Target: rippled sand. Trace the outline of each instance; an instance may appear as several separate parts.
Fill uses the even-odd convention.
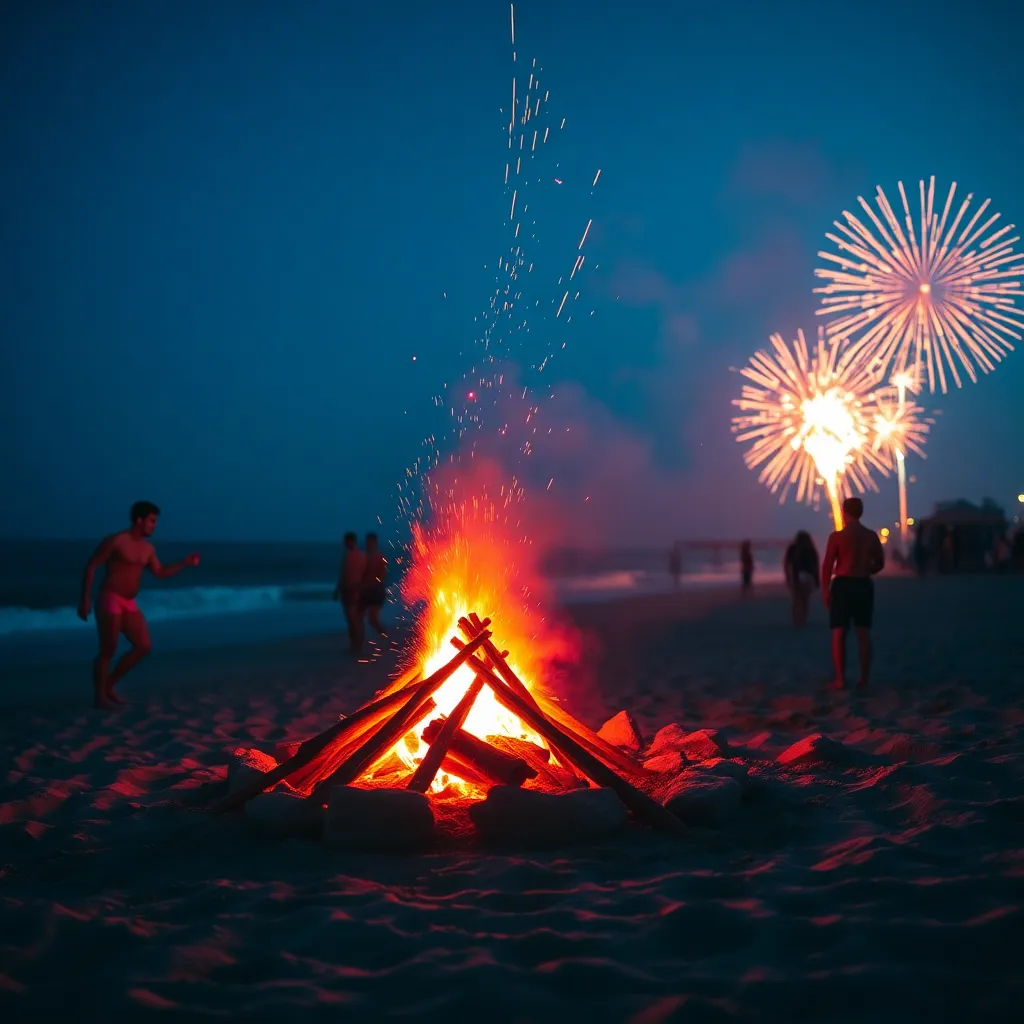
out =
[[[220,792],[228,750],[311,735],[380,686],[389,663],[348,665],[335,636],[225,652],[155,656],[134,687],[138,703],[117,716],[86,711],[40,671],[26,677],[27,698],[5,682],[0,748],[4,774],[0,810],[0,1013],[4,1020],[184,1019],[225,1015],[279,1021],[298,1019],[524,1022],[1010,1020],[1020,1015],[1023,880],[1024,579],[882,580],[879,589],[877,682],[868,694],[831,692],[823,614],[801,634],[788,627],[786,603],[776,592],[742,603],[721,592],[578,606],[571,614],[586,633],[589,670],[561,683],[568,707],[594,727],[625,706],[649,735],[666,724],[719,729],[752,778],[741,808],[725,825],[669,841],[636,827],[600,844],[506,857],[463,849],[407,858],[341,855],[312,842],[255,839],[239,817],[214,820],[194,810]],[[826,761],[782,767],[778,754],[814,732],[838,741]]]

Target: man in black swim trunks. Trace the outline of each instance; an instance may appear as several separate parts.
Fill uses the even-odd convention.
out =
[[[859,497],[845,499],[842,508],[844,528],[830,535],[821,568],[821,585],[824,604],[828,610],[832,635],[832,653],[835,672],[835,687],[845,688],[846,634],[851,624],[856,628],[861,672],[859,685],[867,686],[872,658],[871,630],[873,617],[874,593],[872,576],[881,571],[885,563],[884,551],[878,534],[862,525],[863,503]]]
[[[380,612],[386,600],[387,561],[380,549],[377,535],[369,532],[366,537],[366,563],[361,591],[361,605],[378,635],[384,639],[387,635],[380,622]]]

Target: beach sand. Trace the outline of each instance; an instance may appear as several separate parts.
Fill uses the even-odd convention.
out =
[[[300,638],[258,647],[156,653],[124,691],[137,702],[118,715],[87,710],[87,669],[28,667],[0,676],[2,787],[0,812],[0,1014],[4,1020],[185,1020],[229,1015],[251,1020],[566,1022],[1017,1020],[1024,990],[1019,961],[1024,933],[1024,630],[1024,578],[882,579],[878,588],[876,684],[867,693],[829,691],[828,636],[821,607],[802,633],[789,627],[786,599],[774,588],[741,602],[732,591],[713,590],[582,605],[565,610],[584,632],[586,666],[558,684],[568,709],[594,728],[625,707],[649,736],[664,725],[716,729],[750,773],[742,803],[725,823],[670,840],[635,825],[603,842],[506,856],[464,848],[408,857],[341,854],[311,841],[258,839],[239,815],[215,819],[197,810],[221,793],[228,753],[238,745],[266,746],[315,734],[382,686],[393,660],[360,667],[345,658],[340,635]],[[820,732],[837,742],[809,761],[778,762],[790,745]]]

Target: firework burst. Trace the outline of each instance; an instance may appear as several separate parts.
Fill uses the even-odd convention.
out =
[[[739,443],[753,442],[743,456],[748,468],[762,467],[758,479],[783,499],[794,486],[798,502],[817,503],[823,485],[829,497],[836,526],[840,529],[839,493],[852,489],[877,489],[871,477],[872,468],[888,473],[887,453],[871,445],[872,431],[868,403],[878,378],[864,362],[841,357],[839,340],[826,341],[820,328],[816,348],[810,352],[802,330],[791,347],[777,334],[771,336],[772,352],[758,351],[741,373],[750,382],[743,385],[741,397],[733,401],[740,413],[733,418],[733,430]]]
[[[910,451],[925,459],[924,446],[933,419],[925,417],[925,410],[919,405],[904,398],[900,389],[893,385],[877,389],[866,406],[872,440],[871,445],[874,450],[884,452],[892,460],[903,459]]]
[[[940,215],[935,208],[935,177],[920,183],[920,219],[916,228],[902,181],[898,185],[903,208],[903,226],[880,186],[875,197],[878,213],[862,196],[857,198],[871,224],[846,211],[827,237],[839,251],[818,253],[829,265],[814,272],[827,283],[814,291],[823,296],[817,315],[828,317],[827,335],[846,341],[851,353],[856,352],[876,366],[881,374],[890,369],[927,375],[929,390],[947,392],[947,370],[957,388],[962,386],[960,371],[976,382],[978,369],[987,374],[1022,339],[1024,316],[1014,301],[1021,296],[1020,279],[1024,274],[1024,253],[1014,253],[1014,224],[997,225],[1001,214],[988,212],[991,201],[987,199],[968,217],[973,194],[968,194],[953,215],[956,182],[950,188]]]

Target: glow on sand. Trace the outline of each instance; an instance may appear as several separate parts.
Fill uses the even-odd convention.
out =
[[[976,382],[978,369],[987,374],[1022,339],[1024,311],[1014,303],[1022,297],[1021,278],[1024,274],[1024,253],[1014,253],[1014,224],[999,225],[1000,213],[990,212],[987,198],[970,216],[971,193],[954,209],[955,183],[951,186],[940,214],[935,205],[935,178],[920,181],[920,216],[916,227],[902,181],[898,186],[903,208],[902,225],[880,186],[875,197],[878,213],[862,196],[857,198],[869,222],[847,211],[834,224],[838,233],[826,233],[839,252],[818,252],[828,265],[814,272],[825,284],[814,290],[823,297],[817,314],[827,318],[827,336],[846,341],[846,352],[867,359],[880,373],[910,371],[928,382],[929,390],[947,392],[947,372],[957,387],[962,386],[960,371]]]
[[[840,496],[852,486],[859,490],[875,486],[869,473],[872,466],[887,473],[886,453],[871,446],[871,424],[865,404],[877,379],[862,362],[841,358],[839,341],[826,342],[820,329],[816,348],[810,352],[802,330],[791,347],[777,333],[770,338],[774,352],[758,351],[741,373],[746,379],[740,398],[733,401],[740,413],[733,418],[733,431],[740,443],[753,442],[743,456],[748,468],[763,467],[758,478],[774,492],[782,491],[781,501],[795,485],[797,501],[816,502],[823,484],[830,502],[836,528],[841,529]]]

